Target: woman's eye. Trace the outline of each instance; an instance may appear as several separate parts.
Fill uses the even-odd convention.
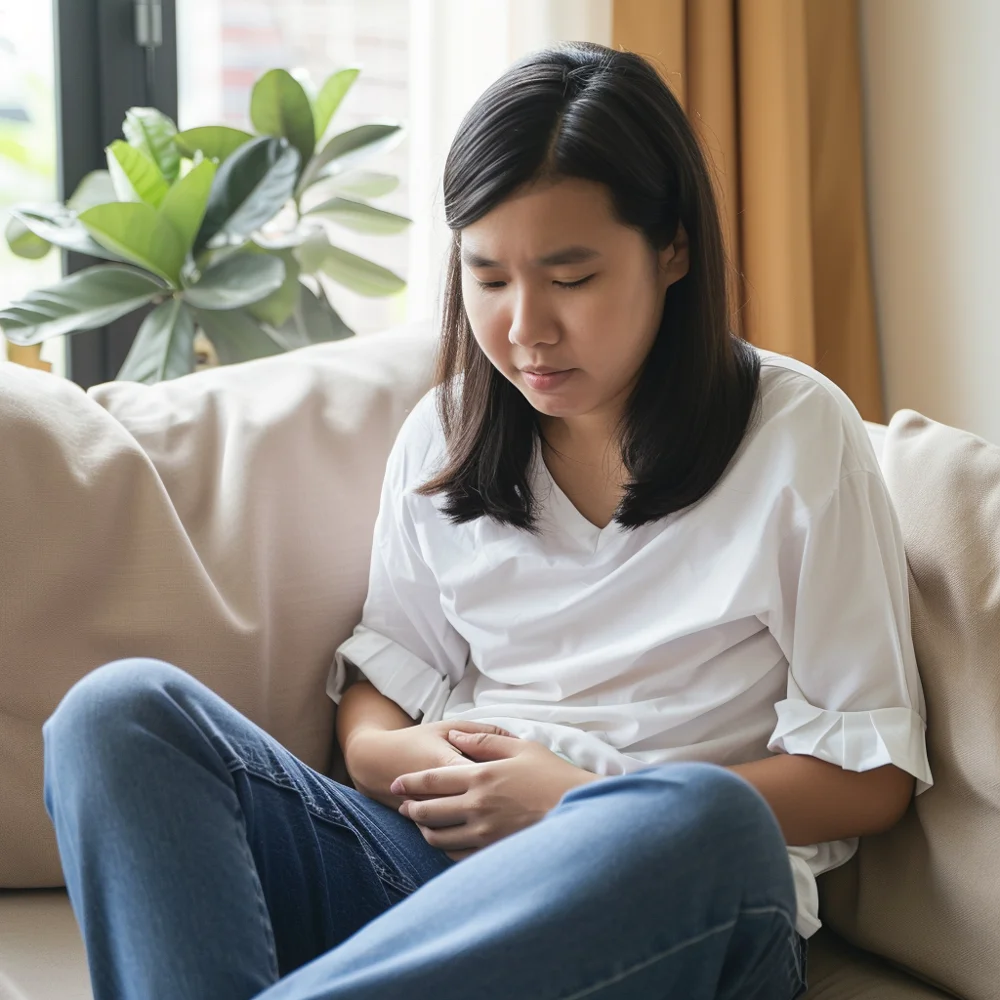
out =
[[[558,281],[554,282],[557,286],[568,289],[577,288],[582,286],[591,280],[595,276],[592,274],[573,282],[560,282]]]
[[[592,274],[573,282],[568,282],[552,281],[558,287],[568,289],[579,288],[591,280],[595,276]],[[501,288],[505,286],[506,282],[502,281],[484,282],[476,278],[478,286],[485,290],[493,290]]]

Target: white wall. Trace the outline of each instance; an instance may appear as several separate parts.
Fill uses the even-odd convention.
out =
[[[861,0],[862,58],[865,89],[869,197],[877,311],[883,357],[887,412],[909,406],[938,421],[959,426],[1000,444],[1000,313],[996,297],[1000,282],[1000,2],[990,0]]]

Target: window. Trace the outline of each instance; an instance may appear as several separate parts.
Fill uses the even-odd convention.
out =
[[[158,47],[143,48],[137,44],[135,3],[125,0],[0,0],[0,102],[8,111],[0,126],[0,136],[11,139],[0,156],[0,225],[7,225],[6,209],[12,202],[64,200],[88,172],[106,167],[104,148],[120,135],[125,111],[133,105],[154,105],[176,116],[176,48],[173,0],[158,0],[162,29]],[[142,316],[131,316],[103,328],[43,342],[42,359],[51,361],[53,370],[85,387],[114,378],[127,354]],[[96,261],[79,255],[51,251],[41,262],[29,263],[10,256],[4,244],[0,249],[0,297],[5,303],[33,288],[45,285]],[[31,171],[11,163],[11,151],[42,171],[49,180],[31,179]]]
[[[125,110],[134,105],[154,105],[177,120],[182,129],[217,122],[246,127],[252,85],[268,68],[305,69],[318,85],[335,69],[352,64],[363,71],[333,121],[337,132],[376,119],[400,120],[408,131],[403,143],[371,161],[371,168],[397,175],[399,187],[375,203],[414,220],[407,234],[375,237],[340,229],[335,242],[405,277],[408,287],[392,298],[366,298],[331,282],[328,292],[349,325],[361,334],[432,314],[438,303],[444,258],[450,237],[442,215],[441,173],[454,130],[475,98],[515,57],[558,38],[610,39],[611,0],[35,0],[0,0],[0,226],[11,202],[64,200],[90,170],[105,168],[105,147],[120,136]],[[105,328],[44,342],[42,359],[85,388],[116,377],[143,316],[134,314]],[[90,258],[53,251],[41,261],[22,261],[0,245],[0,302],[7,302],[92,263]],[[151,48],[137,42],[136,8],[156,5],[162,14],[162,38]]]
[[[27,4],[13,0],[0,0],[0,223],[6,226],[9,207],[22,202],[52,202],[57,200],[55,81],[52,9],[49,4]],[[62,275],[59,253],[51,251],[41,259],[29,260],[13,254],[4,238],[0,243],[0,301],[4,306],[34,288],[57,282]],[[53,374],[66,375],[65,336],[45,341],[42,346],[42,360],[51,363]],[[0,360],[6,357],[6,341],[0,340]]]
[[[304,69],[317,87],[334,69],[356,65],[363,70],[338,110],[332,126],[338,132],[376,119],[392,119],[409,127],[409,0],[177,0],[179,127],[183,129],[209,124],[224,124],[248,130],[250,97],[254,82],[270,68]],[[383,329],[406,320],[406,290],[389,298],[365,298],[335,283],[327,282],[330,299],[346,321],[358,334]],[[334,243],[408,277],[410,242],[405,234],[375,237],[337,228]],[[409,216],[409,137],[398,146],[370,161],[372,169],[395,174],[401,182],[395,191],[373,202],[388,210]]]

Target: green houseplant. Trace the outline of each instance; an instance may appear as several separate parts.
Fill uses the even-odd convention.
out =
[[[360,71],[352,67],[333,73],[318,90],[282,69],[268,70],[253,87],[250,112],[255,134],[224,126],[208,126],[179,132],[171,119],[154,108],[131,108],[122,127],[125,138],[107,146],[108,170],[90,173],[65,204],[22,205],[13,210],[5,234],[12,251],[24,257],[41,257],[54,245],[107,261],[77,272],[52,287],[36,290],[0,312],[0,329],[11,343],[28,346],[52,337],[97,327],[151,305],[117,378],[152,383],[190,373],[195,367],[194,340],[200,328],[224,365],[353,334],[327,299],[320,273],[364,296],[391,295],[405,286],[403,279],[388,269],[334,245],[330,224],[366,233],[401,233],[411,220],[372,205],[369,200],[391,192],[399,184],[395,176],[359,169],[360,162],[395,145],[403,135],[400,123],[377,122],[329,135],[333,116]]]

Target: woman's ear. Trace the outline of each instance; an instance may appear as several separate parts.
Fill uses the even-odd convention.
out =
[[[671,285],[687,274],[689,267],[689,240],[683,225],[679,223],[673,242],[658,253],[659,267],[658,276],[662,284],[663,293]]]

